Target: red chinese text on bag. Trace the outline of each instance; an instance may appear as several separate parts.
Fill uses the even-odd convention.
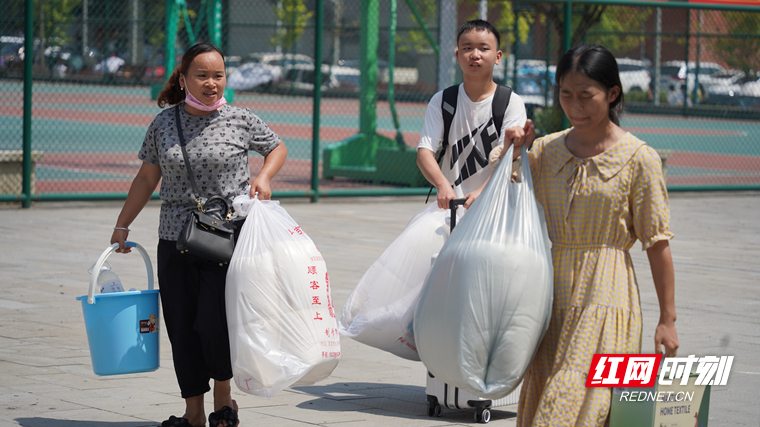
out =
[[[329,376],[337,365],[340,357],[340,345],[336,317],[331,297],[329,277],[325,262],[314,243],[298,225],[276,201],[245,200],[238,197],[233,204],[237,212],[248,212],[228,270],[226,288],[226,304],[234,381],[240,390],[255,395],[268,397],[287,387],[313,384]]]

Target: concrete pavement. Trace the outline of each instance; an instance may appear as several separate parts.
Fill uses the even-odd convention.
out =
[[[107,246],[121,203],[45,202],[24,210],[9,205],[0,210],[0,427],[22,426],[81,427],[134,427],[155,426],[170,415],[181,415],[184,408],[174,376],[168,339],[161,334],[161,366],[156,372],[99,378],[92,371],[81,306],[75,298],[88,292],[88,270]],[[760,426],[760,272],[760,193],[671,193],[673,244],[672,248],[677,280],[676,302],[681,355],[735,355],[728,386],[713,386],[709,426]],[[329,378],[314,386],[287,389],[268,399],[244,394],[233,387],[233,394],[239,405],[242,426],[446,426],[474,424],[472,412],[445,410],[441,419],[426,416],[425,367],[343,337],[341,362]],[[335,306],[338,311],[363,273],[401,231],[412,216],[424,208],[423,197],[398,198],[324,199],[314,205],[301,200],[282,200],[282,205],[317,244],[329,268]],[[658,307],[648,262],[639,245],[631,251],[640,285],[644,321],[643,352],[652,352]],[[159,203],[151,202],[131,227],[130,239],[144,245],[155,263]],[[126,288],[145,289],[145,268],[137,252],[132,256],[112,256],[110,260]],[[493,409],[490,426],[514,426],[516,405]]]

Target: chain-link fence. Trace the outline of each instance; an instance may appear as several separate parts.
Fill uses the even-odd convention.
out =
[[[504,57],[493,73],[496,81],[511,85],[523,98],[540,132],[559,130],[564,123],[553,97],[554,66],[564,49],[583,42],[602,44],[617,56],[627,105],[621,125],[660,151],[666,163],[669,189],[760,188],[760,8],[673,3],[549,3],[484,0],[174,0],[37,0],[30,4],[23,0],[5,0],[0,6],[0,201],[124,197],[141,162],[136,157],[149,121],[160,111],[154,101],[167,73],[166,64],[176,64],[184,50],[198,40],[216,41],[226,54],[228,97],[236,106],[250,108],[279,134],[289,149],[289,159],[273,183],[276,196],[424,194],[427,186],[415,163],[415,150],[428,100],[438,90],[462,78],[454,59],[456,28],[470,18],[485,17],[501,31]],[[32,39],[31,67],[25,66],[27,33]],[[263,162],[260,156],[250,156],[253,174]],[[21,195],[26,187],[35,195]]]

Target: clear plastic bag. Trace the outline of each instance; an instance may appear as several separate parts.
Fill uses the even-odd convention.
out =
[[[349,296],[342,308],[339,320],[339,329],[342,334],[370,346],[387,351],[403,358],[416,361],[420,360],[415,346],[412,328],[414,313],[424,281],[431,266],[431,257],[439,252],[449,234],[450,210],[440,209],[433,203],[413,217],[402,232],[367,270]],[[463,215],[464,209],[459,209],[458,218]]]
[[[266,201],[240,196],[233,203],[237,212],[247,213],[227,274],[226,289],[226,305],[234,380],[240,390],[255,395],[269,397],[287,387],[313,384],[329,376],[337,365],[340,357],[339,334],[329,286],[329,278],[324,260],[313,242],[298,225],[276,201]]]
[[[484,190],[455,229],[441,250],[424,285],[414,319],[414,335],[420,358],[431,373],[440,380],[484,398],[498,399],[507,395],[521,382],[549,324],[553,298],[553,271],[549,240],[542,209],[535,198],[527,155],[523,149],[520,181],[511,183],[512,163],[504,160],[494,172]],[[513,150],[511,146],[505,157],[511,158]]]

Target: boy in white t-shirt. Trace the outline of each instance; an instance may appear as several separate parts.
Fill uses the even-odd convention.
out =
[[[436,93],[428,104],[424,125],[417,149],[417,163],[423,174],[437,189],[437,203],[440,208],[447,208],[451,199],[467,197],[466,208],[479,196],[490,176],[492,168],[488,167],[488,150],[503,144],[505,137],[519,144],[532,124],[527,118],[523,100],[516,94],[512,93],[506,110],[498,139],[492,116],[492,102],[498,85],[493,81],[493,70],[502,58],[499,32],[489,23],[480,19],[466,22],[458,31],[456,57],[463,74],[463,83],[459,85],[456,110],[451,125],[448,143],[440,168],[434,155],[442,146],[444,127],[442,109],[443,91]]]

